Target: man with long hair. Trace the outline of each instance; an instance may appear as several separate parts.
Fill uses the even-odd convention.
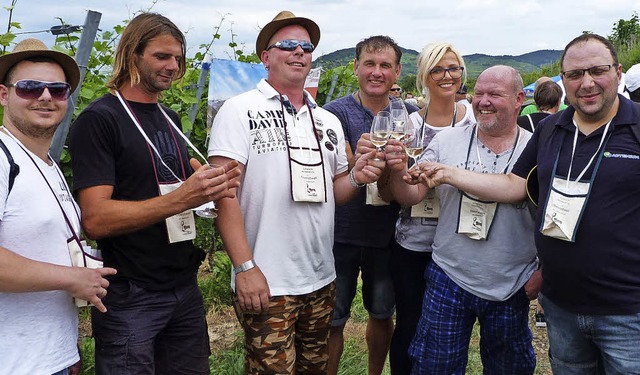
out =
[[[185,39],[179,29],[166,17],[153,13],[142,13],[134,18],[124,31],[116,51],[113,77],[107,84],[111,91],[88,106],[78,117],[71,130],[70,149],[73,161],[74,185],[83,212],[82,223],[87,235],[96,240],[103,251],[104,263],[122,271],[112,278],[108,296],[103,301],[109,310],[107,314],[98,314],[92,309],[93,334],[96,340],[96,373],[209,374],[209,344],[203,301],[196,278],[198,268],[204,258],[204,252],[193,244],[195,225],[192,209],[208,202],[231,196],[232,180],[240,174],[234,162],[218,167],[201,166],[194,158],[190,162],[185,138],[181,131],[179,114],[157,103],[163,92],[171,87],[173,81],[182,77],[185,71]]]

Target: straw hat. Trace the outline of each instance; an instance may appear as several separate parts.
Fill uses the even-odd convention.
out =
[[[59,64],[62,68],[66,76],[66,80],[71,86],[73,92],[79,84],[80,76],[79,67],[73,58],[61,52],[48,49],[42,41],[33,38],[29,38],[22,41],[17,44],[12,52],[4,55],[0,57],[0,82],[4,82],[7,72],[18,63],[29,58],[40,57],[50,58]]]
[[[259,57],[262,51],[267,49],[269,41],[276,32],[285,26],[294,25],[300,25],[306,29],[314,46],[318,45],[320,38],[320,30],[317,24],[313,21],[309,19],[301,17],[296,17],[291,11],[281,11],[274,19],[262,28],[257,38],[256,45],[256,53]]]

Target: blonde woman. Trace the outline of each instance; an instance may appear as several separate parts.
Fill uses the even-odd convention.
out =
[[[411,363],[407,352],[420,317],[425,284],[423,274],[426,267],[431,260],[431,248],[438,217],[415,217],[417,213],[412,214],[412,207],[403,207],[396,225],[394,255],[391,259],[392,278],[396,297],[396,325],[390,349],[390,364],[392,374],[408,374],[411,370]],[[476,123],[471,107],[455,101],[455,95],[466,79],[465,65],[462,56],[451,44],[444,42],[428,44],[422,51],[418,58],[417,89],[425,97],[425,107],[410,115],[413,124],[422,128],[423,142],[425,149],[435,134],[443,129],[454,126],[468,126]]]

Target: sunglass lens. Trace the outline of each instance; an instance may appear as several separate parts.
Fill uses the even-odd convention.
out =
[[[70,89],[68,85],[61,83],[52,83],[54,84],[49,84],[47,88],[48,88],[50,94],[54,100],[58,100],[59,101],[68,99],[68,98],[70,94]]]
[[[53,100],[61,101],[68,99],[70,93],[70,89],[69,85],[63,82],[52,82],[54,83],[32,80],[22,80],[15,83],[16,94],[23,99],[34,100],[41,97],[46,87]]]

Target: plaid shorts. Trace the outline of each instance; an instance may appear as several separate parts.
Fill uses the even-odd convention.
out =
[[[327,344],[335,302],[335,281],[328,285],[314,292],[305,295],[287,296],[275,296],[270,299],[268,311],[260,314],[250,313],[241,310],[238,305],[237,296],[234,295],[234,306],[238,319],[244,330],[245,336],[245,374],[326,374],[328,361],[328,349]]]
[[[464,374],[467,365],[469,344],[476,317],[480,325],[480,352],[485,374],[533,374],[536,362],[532,341],[532,334],[528,325],[529,302],[522,288],[506,301],[490,301],[476,296],[461,288],[447,276],[441,268],[433,262],[425,270],[426,286],[422,312],[415,336],[408,351],[413,363],[412,374]]]

